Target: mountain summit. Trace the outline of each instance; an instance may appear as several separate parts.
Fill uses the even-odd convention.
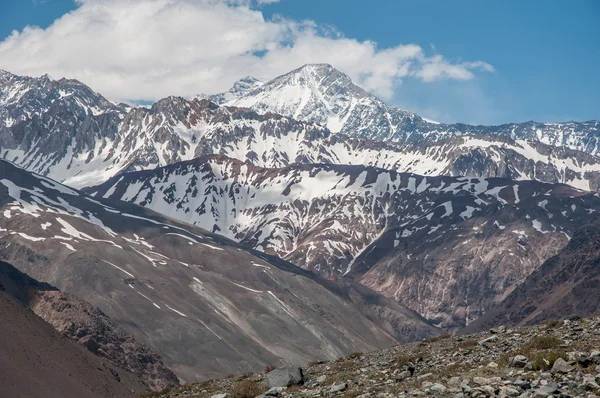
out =
[[[325,126],[334,133],[351,133],[386,139],[400,125],[407,123],[411,125],[424,121],[414,113],[397,108],[390,107],[352,82],[351,78],[328,64],[307,64],[284,75],[280,76],[239,98],[229,102],[228,105],[251,108],[261,113],[269,111],[313,123]]]

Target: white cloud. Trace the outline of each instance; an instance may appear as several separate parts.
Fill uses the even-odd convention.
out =
[[[493,71],[493,66],[480,61],[452,63],[440,55],[428,56],[421,47],[412,44],[380,49],[375,42],[350,39],[332,29],[307,21],[296,21],[280,17],[267,21],[253,4],[271,3],[276,0],[78,0],[79,7],[58,19],[46,29],[30,26],[19,32],[15,31],[0,44],[0,67],[15,73],[37,76],[46,73],[56,78],[64,76],[79,79],[113,100],[155,100],[168,95],[189,96],[200,92],[213,93],[225,90],[238,78],[248,75],[269,79],[307,63],[329,63],[351,76],[360,86],[387,99],[391,97],[402,79],[411,78],[429,82],[441,79],[473,80],[475,71]]]

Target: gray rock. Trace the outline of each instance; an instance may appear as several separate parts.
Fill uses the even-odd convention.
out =
[[[410,371],[403,371],[395,376],[395,380],[399,382],[404,380],[412,376]]]
[[[322,376],[318,376],[315,380],[315,383],[319,384],[323,384],[326,380],[327,376],[325,375],[320,375]]]
[[[548,396],[553,394],[558,391],[558,384],[556,383],[549,383],[548,385],[544,386],[541,387],[534,392],[534,398],[540,398]]]
[[[571,365],[566,361],[562,358],[558,358],[554,363],[552,369],[552,373],[568,373],[572,371],[573,370],[573,366]]]
[[[460,388],[461,384],[461,381],[459,377],[453,377],[448,380],[447,385],[450,387],[455,387]]]
[[[495,328],[490,329],[490,333],[494,334],[498,334],[503,333],[506,331],[506,327],[503,325],[502,325]]]
[[[230,398],[230,395],[226,393],[222,393],[224,394],[217,394],[210,397],[212,398]]]
[[[341,392],[347,389],[348,388],[348,384],[347,383],[343,383],[331,387],[329,391],[330,393],[334,393]]]
[[[474,377],[473,380],[474,383],[480,386],[488,385],[491,384],[491,380],[487,378],[481,377]]]
[[[273,387],[263,394],[264,397],[277,397],[287,388],[285,387]]]
[[[461,387],[462,392],[465,394],[470,394],[472,393],[472,389],[471,388],[468,384],[464,383],[462,383],[460,387]]]
[[[502,387],[500,390],[499,396],[500,398],[505,397],[516,397],[520,395],[521,393],[518,389],[506,386],[507,387]]]
[[[282,367],[275,369],[267,374],[268,387],[288,387],[294,385],[303,384],[304,380],[303,372],[301,368],[289,366],[290,367]]]
[[[493,335],[489,337],[478,342],[479,345],[484,345],[490,343],[495,342],[499,340],[499,336],[497,335]]]
[[[531,384],[530,382],[526,380],[519,379],[515,381],[514,380],[513,385],[524,390],[531,389]]]
[[[446,388],[444,385],[437,383],[430,385],[428,389],[428,390],[433,393],[439,394],[443,394],[446,392]]]
[[[583,384],[582,387],[587,391],[596,391],[600,390],[600,385],[593,380],[591,379],[585,379]]]
[[[516,355],[515,357],[511,357],[509,360],[509,366],[517,368],[523,368],[526,366],[528,362],[528,358],[522,355]]]

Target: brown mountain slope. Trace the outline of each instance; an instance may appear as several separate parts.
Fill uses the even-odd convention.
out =
[[[0,397],[22,398],[106,398],[127,397],[145,390],[135,377],[112,365],[62,336],[47,323],[26,308],[16,299],[0,290],[0,367]]]
[[[60,291],[51,285],[39,282],[20,271],[8,263],[0,261],[0,288],[18,300],[37,315],[50,324],[63,335],[75,341],[94,354],[106,359],[111,363],[137,376],[149,389],[158,390],[179,385],[178,377],[166,367],[157,353],[149,347],[136,341],[133,337],[117,325],[98,308],[69,294]]]
[[[484,330],[500,324],[511,325],[529,325],[548,319],[556,319],[571,315],[584,316],[600,312],[600,217],[596,217],[593,221],[576,232],[568,245],[555,256],[546,261],[539,269],[532,274],[502,302],[465,328],[462,332],[467,333]]]

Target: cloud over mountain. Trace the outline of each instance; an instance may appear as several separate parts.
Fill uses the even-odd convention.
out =
[[[384,98],[390,98],[403,79],[411,78],[429,82],[441,79],[472,80],[477,72],[492,72],[494,67],[482,61],[453,62],[438,54],[430,54],[416,44],[399,44],[394,47],[382,48],[372,41],[359,41],[345,36],[331,27],[324,27],[312,21],[297,21],[278,16],[267,20],[260,10],[260,5],[266,3],[241,0],[78,0],[78,8],[62,16],[46,29],[30,25],[21,31],[15,31],[0,44],[0,67],[20,74],[39,75],[47,73],[56,78],[71,76],[87,82],[95,89],[116,100],[154,100],[172,94],[187,96],[200,92],[214,93],[224,90],[240,76],[248,74],[267,79],[279,75],[305,63],[328,62],[345,72],[366,89]]]

